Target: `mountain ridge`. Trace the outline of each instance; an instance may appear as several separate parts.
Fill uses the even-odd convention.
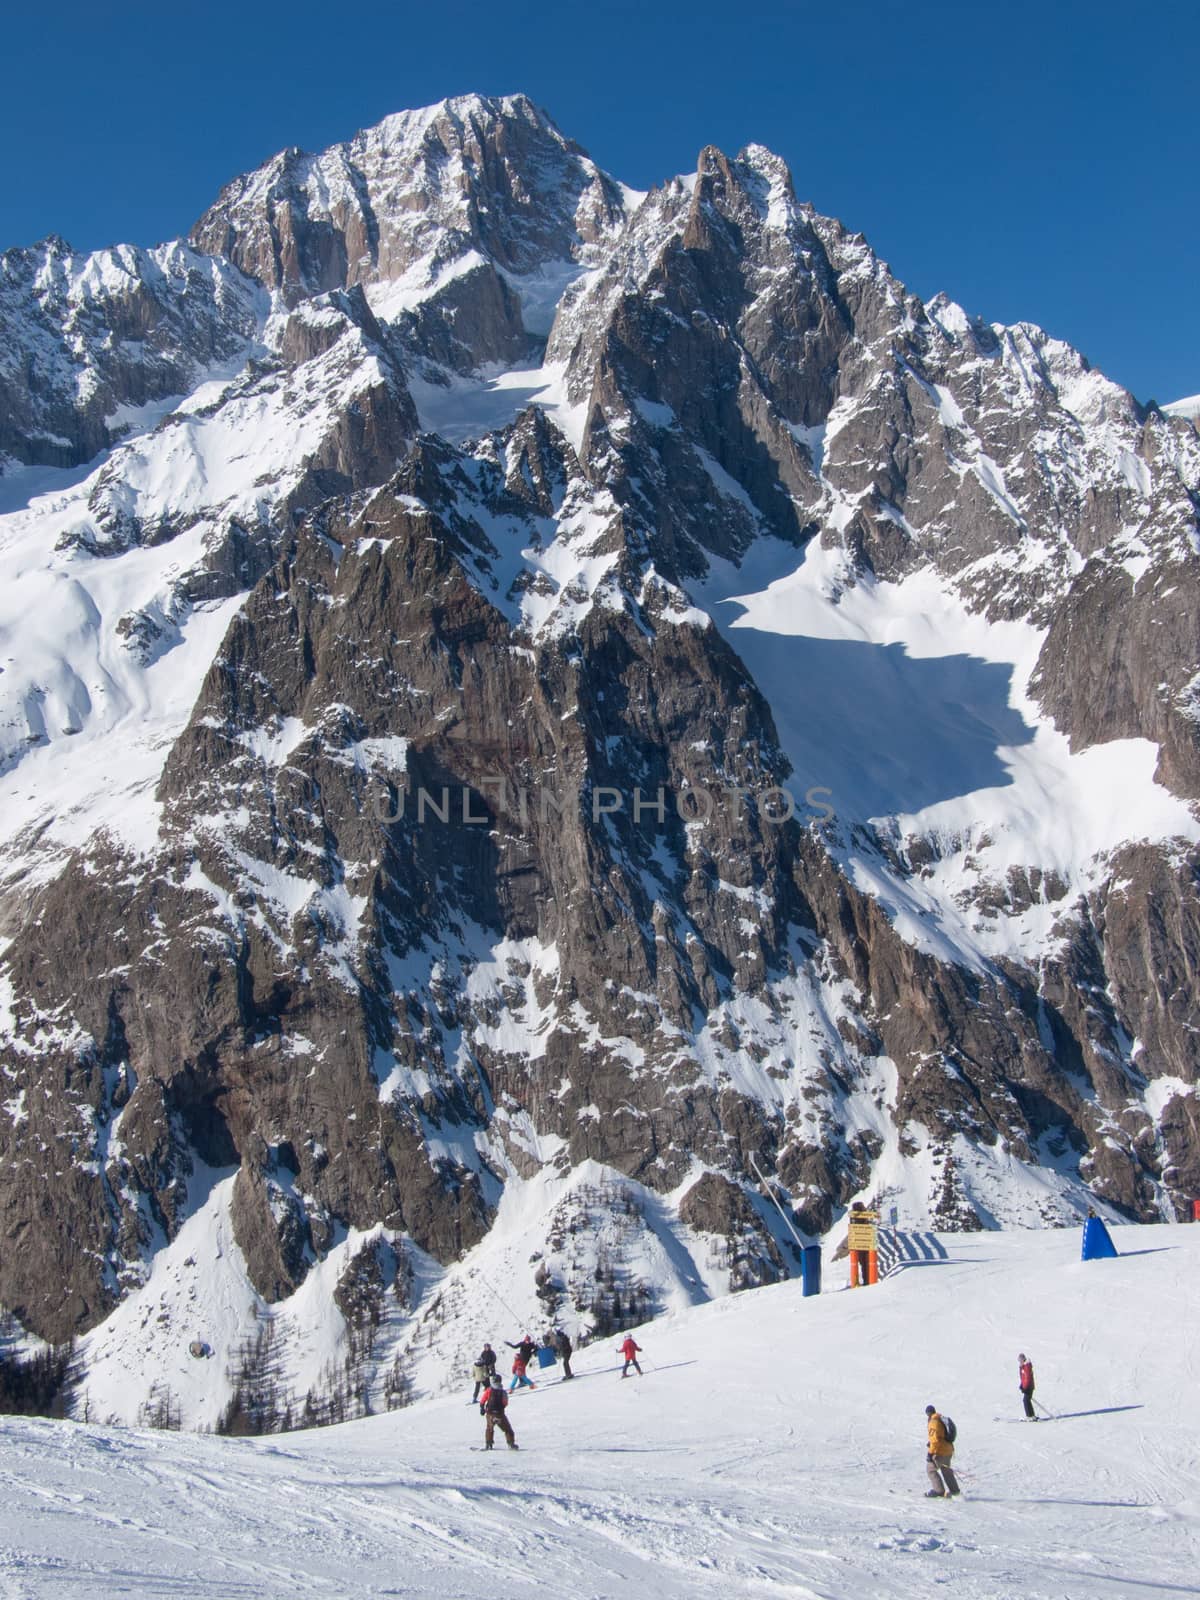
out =
[[[1189,424],[1140,405],[1041,329],[983,325],[940,296],[922,305],[856,235],[797,200],[785,164],[762,148],[701,152],[696,174],[637,196],[605,176],[528,101],[467,98],[395,117],[311,158],[285,153],[225,188],[184,244],[60,272],[67,289],[30,304],[31,262],[8,253],[0,319],[63,355],[47,381],[0,389],[27,458],[0,481],[41,491],[0,519],[16,656],[0,677],[4,1069],[10,1079],[0,1237],[34,1247],[0,1252],[0,1299],[46,1338],[94,1327],[141,1288],[208,1191],[198,1174],[234,1171],[228,1222],[258,1309],[291,1301],[346,1236],[392,1251],[379,1283],[420,1281],[484,1242],[505,1195],[588,1164],[638,1189],[637,1224],[727,1239],[734,1287],[794,1271],[794,1240],[758,1191],[751,1156],[780,1184],[801,1237],[835,1239],[851,1200],[893,1190],[917,1219],[954,1226],[1180,1212],[1200,1178],[1194,1033],[1198,864],[1195,592],[1200,441]],[[153,386],[120,329],[131,308],[165,351]],[[59,1171],[48,1216],[22,1175]],[[54,416],[63,477],[36,430]],[[408,1306],[405,1340],[428,1335],[420,1301]],[[101,464],[71,459],[103,436]]]

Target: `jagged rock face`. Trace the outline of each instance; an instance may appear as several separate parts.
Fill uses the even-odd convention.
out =
[[[1182,538],[1164,551],[1160,559],[1134,565],[1101,554],[1087,563],[1056,612],[1041,654],[1036,682],[1043,703],[1079,749],[1119,736],[1148,738],[1160,746],[1159,779],[1176,793],[1195,799],[1200,793],[1200,733],[1196,678],[1191,666],[1200,651],[1200,638],[1194,605],[1200,561],[1190,539]],[[1150,568],[1140,576],[1136,568],[1144,563]]]
[[[400,114],[317,156],[289,149],[255,173],[234,181],[191,231],[196,249],[234,261],[248,275],[280,292],[288,305],[328,290],[361,284],[390,319],[409,318],[427,356],[465,372],[485,361],[518,359],[530,349],[512,280],[537,279],[569,270],[615,233],[623,219],[623,193],[523,95],[496,100],[469,95],[421,112]],[[532,307],[528,329],[544,334]],[[539,300],[538,286],[532,281],[526,291]]]
[[[129,727],[75,687],[57,720],[42,664],[1,683],[13,842],[4,880],[7,1114],[0,1127],[0,1300],[46,1337],[96,1324],[185,1225],[207,1173],[235,1173],[228,1214],[247,1280],[264,1303],[286,1301],[350,1231],[383,1228],[445,1264],[486,1237],[505,1187],[597,1163],[645,1187],[681,1228],[717,1239],[735,1288],[791,1270],[791,1246],[754,1185],[752,1156],[783,1185],[799,1227],[823,1236],[854,1198],[888,1188],[944,1227],[1069,1217],[1086,1194],[1143,1218],[1179,1208],[1197,1181],[1197,828],[1180,799],[1196,796],[1194,574],[1200,445],[1189,423],[1147,411],[1038,329],[985,327],[941,298],[922,306],[856,236],[797,200],[786,167],[766,150],[702,151],[696,176],[657,189],[635,206],[527,101],[468,99],[394,118],[319,157],[289,152],[226,190],[183,246],[125,265],[147,276],[174,251],[207,264],[190,288],[244,352],[163,330],[163,370],[201,388],[47,509],[36,502],[11,523],[21,582],[54,580],[79,603],[79,630],[152,706],[155,670],[192,674],[138,768],[139,834],[109,801],[107,831],[69,836],[16,802],[22,771],[56,772],[80,734],[110,752]],[[1116,739],[1148,739],[1158,748],[1155,829],[1090,846],[1029,837],[987,797],[1034,779],[1078,784],[1071,761]],[[864,700],[910,680],[984,762],[909,803],[921,749],[893,768],[864,747],[889,730],[851,691],[866,660]],[[921,652],[871,611],[913,594],[978,629],[968,647]],[[846,795],[809,790],[800,755],[814,747],[848,777]],[[1027,705],[1000,642],[1019,637]],[[46,299],[36,315],[70,336],[70,315]],[[1005,704],[977,714],[974,682]],[[13,437],[33,438],[18,394]]]
[[[220,364],[244,362],[256,339],[263,295],[231,265],[177,243],[149,251],[123,246],[79,257],[61,239],[51,238],[36,247],[7,249],[0,258],[0,458],[33,465],[71,466],[85,462],[129,431],[137,410],[192,392],[203,373]]]
[[[680,1221],[703,1234],[715,1236],[725,1241],[730,1257],[730,1287],[735,1290],[777,1280],[788,1275],[780,1249],[741,1187],[716,1173],[707,1171],[684,1195],[679,1208]]]
[[[151,752],[161,734],[152,715],[143,725],[137,713],[154,699],[145,677],[159,667],[197,688],[209,659],[190,647],[217,603],[244,594],[271,566],[297,518],[332,495],[358,492],[388,476],[419,428],[397,346],[356,289],[315,298],[262,326],[265,345],[233,377],[223,370],[151,430],[119,445],[83,483],[71,483],[45,510],[39,501],[8,520],[7,615],[33,635],[27,648],[8,663],[0,683],[0,771],[14,770],[31,751],[45,754],[51,767],[71,766],[67,741],[97,752],[97,769],[79,758],[67,783],[69,809],[78,807],[83,784],[111,794],[123,787],[122,740],[149,745],[144,787],[152,789],[162,758]],[[8,829],[16,848],[4,876],[19,883],[30,862],[21,840],[34,848],[62,814],[60,779],[50,778],[43,796],[35,784],[17,783],[21,799]]]
[[[992,618],[1023,617],[1050,625],[1033,687],[1075,749],[1123,736],[1149,738],[1162,747],[1161,777],[1179,794],[1194,796],[1198,753],[1193,676],[1197,451],[1187,420],[1146,413],[1066,346],[1027,326],[996,332],[940,298],[923,308],[871,253],[864,240],[797,203],[784,164],[755,146],[736,161],[704,150],[694,182],[657,191],[632,219],[608,269],[560,307],[548,354],[568,362],[568,388],[589,406],[585,448],[594,471],[625,463],[633,500],[654,525],[655,554],[672,574],[697,569],[692,545],[737,555],[761,527],[787,540],[825,528],[825,542],[845,544],[858,567],[886,580],[931,565]],[[723,497],[717,516],[700,446],[746,497]]]

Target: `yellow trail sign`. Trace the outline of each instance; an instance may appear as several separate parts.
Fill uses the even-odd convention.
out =
[[[848,1249],[874,1251],[877,1246],[877,1235],[878,1213],[863,1210],[850,1212],[848,1222]]]

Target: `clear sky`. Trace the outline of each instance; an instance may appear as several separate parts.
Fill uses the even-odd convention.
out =
[[[270,0],[13,3],[0,10],[0,249],[58,232],[80,249],[121,241],[149,244],[184,232],[227,180],[290,144],[318,150],[395,111],[465,92],[527,92],[611,174],[639,188],[693,167],[699,147],[712,142],[731,152],[756,140],[788,159],[799,195],[863,232],[909,286],[926,298],[939,289],[992,320],[1040,322],[1142,398],[1167,400],[1200,392],[1200,4],[1195,0],[910,0],[743,0],[462,0],[361,0],[353,6]]]

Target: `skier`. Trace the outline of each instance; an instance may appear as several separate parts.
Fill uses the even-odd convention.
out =
[[[518,1345],[506,1340],[508,1347],[516,1351],[512,1367],[513,1378],[509,1392],[513,1392],[519,1387],[537,1388],[527,1375],[528,1363],[536,1353],[536,1344],[526,1334]]]
[[[514,1357],[512,1368],[512,1381],[509,1387],[509,1393],[514,1392],[520,1387],[536,1388],[536,1384],[527,1375],[527,1362],[518,1355]]]
[[[1032,1364],[1024,1353],[1020,1353],[1018,1358],[1019,1364],[1019,1388],[1023,1401],[1025,1417],[1029,1420],[1037,1421],[1038,1419],[1033,1403],[1033,1396],[1035,1388],[1034,1374]]]
[[[480,1402],[480,1414],[485,1417],[485,1450],[493,1449],[494,1430],[497,1425],[505,1436],[509,1449],[518,1449],[513,1430],[505,1413],[509,1401],[502,1382],[494,1372]]]
[[[616,1353],[624,1356],[624,1367],[621,1375],[623,1379],[627,1377],[630,1364],[635,1368],[639,1376],[643,1375],[641,1367],[636,1358],[641,1348],[636,1343],[631,1335],[627,1335]]]
[[[571,1370],[570,1359],[573,1352],[573,1345],[567,1333],[561,1328],[555,1328],[554,1333],[554,1348],[562,1364],[564,1381],[572,1379],[574,1375]]]
[[[489,1342],[485,1344],[480,1354],[476,1359],[473,1370],[474,1391],[471,1403],[477,1403],[481,1389],[486,1388],[495,1372],[497,1358]]]
[[[928,1425],[927,1472],[930,1484],[926,1497],[935,1498],[957,1496],[961,1491],[950,1463],[954,1452],[954,1446],[948,1435],[945,1424],[933,1404],[926,1406]]]

